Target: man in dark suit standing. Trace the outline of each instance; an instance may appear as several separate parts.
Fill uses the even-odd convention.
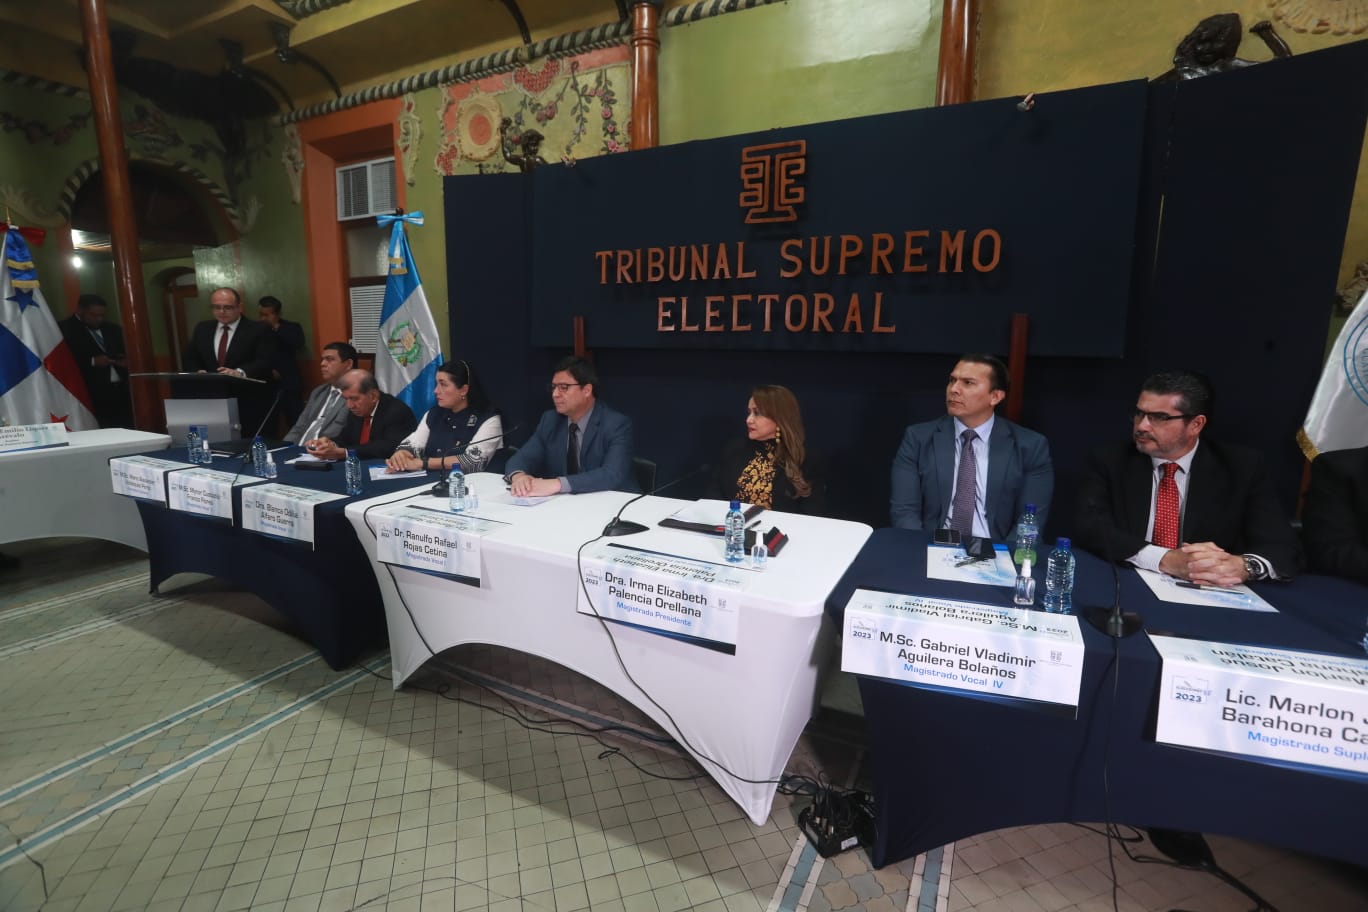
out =
[[[568,357],[557,364],[550,385],[554,408],[543,414],[533,435],[522,448],[509,459],[506,468],[512,493],[516,496],[545,496],[561,493],[586,493],[605,490],[637,491],[632,472],[633,436],[631,419],[596,400],[597,376],[592,364],[578,357]]]
[[[85,294],[78,298],[76,312],[59,323],[61,331],[81,371],[93,404],[96,419],[101,427],[133,427],[125,344],[121,328],[116,324],[104,322],[107,310],[105,301],[97,295]]]
[[[276,350],[272,371],[273,378],[278,382],[281,395],[279,410],[285,421],[285,425],[288,429],[297,421],[303,408],[302,391],[302,377],[297,359],[304,348],[305,338],[301,324],[282,318],[282,305],[279,299],[273,296],[264,296],[258,300],[258,320],[274,332],[276,341]]]
[[[1006,541],[1027,504],[1034,504],[1041,528],[1046,522],[1053,492],[1053,467],[1045,437],[995,414],[995,407],[1007,396],[1009,379],[1006,367],[998,358],[984,354],[964,354],[953,368],[946,389],[947,416],[908,427],[892,465],[891,521],[895,527],[909,529],[957,529],[961,534]]]
[[[323,459],[343,459],[348,449],[355,449],[360,459],[386,458],[394,453],[398,446],[417,426],[417,421],[407,405],[390,394],[381,392],[373,374],[364,370],[352,370],[343,376],[341,390],[349,413],[342,429],[335,439],[321,438],[305,442],[305,447],[312,454]]]
[[[222,287],[211,292],[210,300],[214,319],[197,323],[183,353],[183,369],[188,372],[214,373],[271,382],[276,346],[274,334],[264,324],[244,318],[240,294],[234,288]],[[215,391],[217,396],[237,397],[243,437],[250,436],[265,420],[271,405],[271,389],[253,384],[234,384],[244,389]]]
[[[1311,464],[1311,478],[1303,509],[1303,530],[1308,567],[1313,571],[1338,576],[1368,584],[1368,447],[1321,453]]]
[[[1212,411],[1213,389],[1205,376],[1190,371],[1168,371],[1145,379],[1134,410],[1131,441],[1100,447],[1091,454],[1080,494],[1075,541],[1095,553],[1187,580],[1225,586],[1266,578],[1290,579],[1295,569],[1294,533],[1267,476],[1262,457],[1254,451],[1201,437]]]
[[[213,291],[210,298],[214,319],[201,322],[195,326],[183,356],[183,369],[188,372],[211,372],[271,381],[276,345],[274,334],[264,324],[244,319],[241,298],[236,289],[224,287]]]

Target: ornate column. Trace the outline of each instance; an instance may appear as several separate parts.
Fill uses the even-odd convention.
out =
[[[130,372],[153,371],[153,356],[138,245],[138,233],[132,206],[132,195],[121,123],[104,0],[79,0],[94,118],[110,222],[116,286]],[[134,423],[139,429],[150,430],[161,424],[161,409],[156,397],[157,386],[144,380],[131,382]]]
[[[938,106],[972,101],[976,45],[976,28],[979,12],[979,0],[944,0],[937,79],[936,102]]]
[[[630,142],[632,149],[652,148],[659,144],[658,107],[659,103],[657,66],[660,46],[658,22],[663,0],[637,0],[632,4],[631,67],[631,96],[632,104]]]

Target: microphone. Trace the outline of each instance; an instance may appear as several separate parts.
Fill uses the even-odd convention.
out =
[[[670,488],[684,481],[705,473],[711,470],[711,464],[705,463],[700,466],[682,475],[663,485],[657,486],[652,490],[644,492],[630,499],[619,509],[613,518],[603,529],[602,536],[607,537],[614,537],[638,533],[647,530],[648,526],[636,522],[620,519],[626,508],[644,497]]]
[[[251,455],[251,444],[264,428],[274,413],[281,399],[283,390],[278,389],[274,399],[256,430],[249,439],[249,445],[240,455],[240,463],[230,484],[230,489],[240,475]]]
[[[1097,606],[1086,608],[1083,613],[1086,620],[1099,631],[1112,638],[1117,639],[1131,636],[1143,629],[1143,620],[1137,612],[1123,612],[1121,606],[1121,582],[1118,564],[1114,559],[1110,524],[1102,524],[1104,555],[1112,570],[1114,586],[1114,597],[1111,607]]]
[[[523,422],[519,421],[505,431],[501,431],[499,435],[494,435],[462,445],[458,445],[453,448],[458,456],[474,446],[495,440],[499,440],[520,428]],[[445,497],[449,495],[449,480],[451,469],[443,470],[443,476],[429,489],[432,496]],[[445,454],[440,454],[438,459],[443,458]]]

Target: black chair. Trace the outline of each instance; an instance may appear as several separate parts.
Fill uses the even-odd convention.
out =
[[[633,457],[633,473],[640,491],[648,494],[654,491],[657,471],[657,466],[655,462],[641,457]]]
[[[506,473],[506,464],[513,454],[517,452],[518,447],[514,446],[502,446],[491,457],[484,470],[485,471],[502,475]]]

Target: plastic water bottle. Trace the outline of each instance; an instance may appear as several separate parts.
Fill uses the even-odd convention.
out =
[[[1018,522],[1015,533],[1013,560],[1019,567],[1028,558],[1034,566],[1037,562],[1037,544],[1039,536],[1039,526],[1036,514],[1036,504],[1028,503]]]
[[[454,466],[451,471],[448,480],[448,507],[450,513],[463,513],[466,509],[467,489],[465,476],[459,466]]]
[[[255,475],[258,477],[265,477],[265,463],[268,450],[262,437],[259,435],[254,438],[251,447],[251,456],[254,468]]]
[[[725,558],[728,562],[737,563],[742,562],[745,556],[745,518],[740,509],[740,502],[736,500],[731,500],[724,522]]]
[[[1362,646],[1365,652],[1368,653],[1368,622],[1366,622],[1363,637],[1361,641]]]
[[[345,469],[345,475],[346,493],[350,496],[361,495],[363,488],[362,467],[355,449],[349,449],[346,456]]]
[[[1013,599],[1015,605],[1025,608],[1033,606],[1035,601],[1035,581],[1032,576],[1031,563],[1031,558],[1027,557],[1021,564],[1020,571],[1015,581]]]
[[[264,477],[273,480],[278,477],[278,468],[274,460],[273,455],[268,452],[266,456],[266,460],[264,466]]]
[[[1071,549],[1071,540],[1060,536],[1056,541],[1056,545],[1049,556],[1046,571],[1046,590],[1043,600],[1043,606],[1047,612],[1058,613],[1069,613],[1072,609],[1072,593],[1075,571],[1075,559]]]
[[[201,450],[199,463],[203,465],[212,465],[213,459],[213,454],[206,434],[201,434]]]
[[[192,425],[188,427],[187,438],[187,456],[190,463],[195,464],[200,464],[202,450],[201,439],[197,425]]]

